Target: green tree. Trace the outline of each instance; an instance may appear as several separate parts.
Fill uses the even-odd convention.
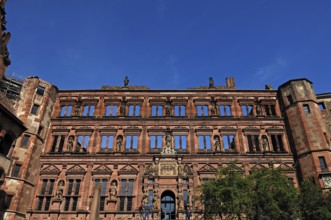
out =
[[[290,219],[294,219],[298,217],[298,195],[297,191],[294,187],[292,182],[286,175],[282,174],[279,170],[273,169],[262,169],[253,172],[252,175],[248,176],[247,178],[251,179],[254,184],[253,191],[254,191],[252,200],[254,208],[252,209],[250,214],[249,214],[252,219],[283,219],[281,220]]]
[[[300,190],[299,205],[300,205],[301,215],[302,219],[307,220],[319,220],[321,219],[326,220],[331,219],[331,197],[330,193],[328,193],[324,194],[320,187],[316,186],[312,179],[313,178],[308,178],[302,182]]]

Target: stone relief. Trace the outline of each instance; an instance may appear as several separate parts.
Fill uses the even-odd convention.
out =
[[[170,130],[169,129],[166,131],[165,138],[165,148],[164,146],[161,152],[161,155],[175,155],[176,153],[176,152],[173,147],[172,144],[172,135]]]
[[[112,181],[111,184],[111,186],[109,190],[109,194],[110,200],[116,200],[117,198],[117,183],[116,181]]]
[[[177,176],[177,164],[175,163],[163,163],[161,164],[160,165],[160,175],[163,176]]]
[[[331,188],[331,176],[322,176],[322,178],[324,185],[325,188]]]

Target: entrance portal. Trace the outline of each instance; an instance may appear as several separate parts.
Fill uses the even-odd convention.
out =
[[[168,191],[163,192],[161,196],[161,220],[175,220],[176,218],[176,210],[175,195],[173,192],[168,190]]]

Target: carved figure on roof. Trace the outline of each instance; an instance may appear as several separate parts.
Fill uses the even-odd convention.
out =
[[[124,87],[127,87],[129,83],[129,81],[128,76],[125,76],[124,83]]]
[[[214,88],[214,81],[212,77],[209,77],[209,88]]]

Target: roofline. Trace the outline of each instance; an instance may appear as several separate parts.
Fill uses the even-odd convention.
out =
[[[282,84],[277,88],[281,89],[279,88],[284,87],[290,84],[291,82],[296,81],[307,81],[312,84],[313,84],[311,81],[306,78],[299,78],[297,79],[292,79]]]

